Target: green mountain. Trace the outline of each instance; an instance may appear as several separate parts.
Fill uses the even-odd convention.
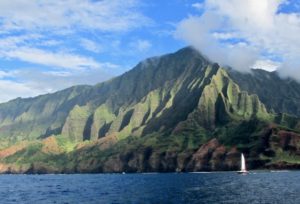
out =
[[[246,74],[223,68],[207,59],[190,46],[174,53],[145,60],[131,70],[120,76],[94,86],[76,86],[54,93],[26,99],[19,98],[0,105],[0,172],[18,173],[81,172],[116,172],[173,171],[234,170],[238,168],[240,152],[244,152],[248,159],[249,168],[300,168],[300,119],[300,105],[300,86],[296,81],[280,79],[275,71],[271,73],[261,70],[255,70]]]

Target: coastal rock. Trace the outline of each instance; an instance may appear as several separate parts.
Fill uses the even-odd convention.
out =
[[[190,162],[188,163],[187,168],[188,171],[210,171],[211,169],[210,164],[209,162],[215,150],[219,145],[219,142],[216,140],[218,139],[212,139],[212,140],[208,142],[209,143],[203,145],[194,153]]]
[[[278,132],[278,135],[280,139],[279,143],[281,148],[284,150],[294,151],[297,155],[300,155],[300,134],[294,133],[295,132],[290,132],[282,130]]]
[[[300,163],[296,164],[294,163],[290,163],[283,161],[278,162],[265,165],[267,166],[265,167],[269,169],[282,170],[295,170],[300,169]]]
[[[240,161],[240,154],[242,153],[238,152],[238,151],[236,147],[234,147],[230,149],[226,154],[224,161],[226,168],[226,170],[235,170],[239,169],[240,165],[239,167]]]

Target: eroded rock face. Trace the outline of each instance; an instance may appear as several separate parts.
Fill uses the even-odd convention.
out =
[[[135,151],[130,151],[111,158],[104,163],[103,172],[154,172],[170,172],[179,171],[183,172],[206,171],[234,171],[240,169],[240,155],[242,150],[235,147],[227,148],[214,138],[193,151],[176,152],[172,151],[160,152],[150,147],[139,149]],[[299,155],[300,141],[300,135],[295,133],[282,130],[277,131],[275,127],[268,127],[262,134],[260,138],[260,142],[257,147],[250,149],[243,149],[247,159],[247,166],[251,169],[267,168],[278,169],[295,169],[300,168],[300,164],[291,163],[284,161],[272,162],[272,158],[276,158],[279,153],[274,153],[279,150],[287,154],[294,155]],[[269,155],[269,159],[260,159],[259,155]]]
[[[190,171],[211,171],[230,170],[234,170],[238,169],[239,163],[240,153],[237,152],[236,149],[227,150],[223,145],[219,144],[218,140],[217,139],[213,139],[208,142],[208,143],[203,145],[193,154],[192,158],[188,164],[187,166],[187,170]]]
[[[187,170],[190,171],[206,171],[210,170],[210,165],[209,163],[212,157],[213,153],[218,146],[219,146],[219,142],[215,139],[213,139],[206,144],[202,145],[193,155],[191,160],[190,161],[187,166]]]
[[[236,165],[239,165],[240,159],[240,152],[238,152],[238,150],[234,147],[232,148],[226,153],[225,162],[227,169],[228,170],[235,170],[240,167]]]
[[[280,139],[279,143],[281,148],[284,150],[293,151],[298,155],[300,155],[300,135],[293,132],[290,132],[282,130],[278,132],[278,135]]]
[[[274,169],[300,169],[300,164],[291,160],[295,158],[295,156],[299,156],[300,142],[300,134],[279,129],[275,126],[269,126],[263,130],[255,147],[249,146],[243,149],[235,147],[227,147],[222,144],[215,138],[200,146],[196,149],[184,150],[179,151],[166,149],[165,151],[159,148],[155,148],[151,146],[135,146],[119,153],[110,152],[110,147],[117,142],[115,136],[100,139],[99,141],[77,148],[78,151],[83,151],[77,156],[80,158],[84,155],[88,155],[96,149],[100,150],[99,157],[83,157],[83,159],[77,159],[72,161],[72,165],[58,166],[50,166],[45,162],[36,162],[26,165],[20,165],[0,163],[0,173],[89,173],[93,172],[96,173],[101,172],[105,173],[116,172],[183,172],[206,171],[235,171],[240,169],[240,155],[242,151],[245,154],[248,168],[253,169],[265,168]],[[46,146],[48,151],[54,150],[58,153],[52,144],[48,142]],[[12,150],[8,149],[7,151],[0,151],[1,155],[11,155]],[[106,157],[101,157],[102,151],[108,150]],[[22,148],[15,150],[22,151]]]
[[[173,171],[181,172],[204,171],[236,170],[239,168],[240,154],[235,148],[227,149],[219,143],[217,139],[213,139],[201,146],[195,151],[178,152],[172,151],[160,152],[149,147],[142,148],[135,151],[129,151],[125,153],[113,156],[104,162],[101,169],[102,172],[175,172]]]

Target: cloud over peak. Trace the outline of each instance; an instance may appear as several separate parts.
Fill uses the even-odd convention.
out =
[[[184,40],[195,47],[212,60],[218,62],[223,65],[228,65],[234,68],[245,72],[254,66],[268,64],[278,65],[278,71],[284,76],[288,76],[300,80],[300,75],[295,75],[296,70],[300,69],[300,40],[299,36],[300,30],[300,17],[299,13],[291,12],[283,12],[282,7],[292,2],[285,0],[252,0],[248,1],[232,0],[206,0],[203,4],[203,12],[198,15],[190,16],[179,23],[177,29],[176,36]]]

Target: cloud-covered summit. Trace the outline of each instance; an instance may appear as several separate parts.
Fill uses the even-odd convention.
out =
[[[206,0],[196,7],[202,9],[196,15],[192,15],[182,20],[177,26],[176,36],[191,44],[212,60],[222,64],[231,66],[236,69],[247,72],[250,68],[262,66],[267,67],[272,70],[277,67],[278,71],[282,76],[295,78],[300,81],[300,75],[298,70],[300,69],[300,40],[299,36],[300,30],[300,15],[299,4],[297,1],[279,0],[250,0],[246,1],[234,0]]]

